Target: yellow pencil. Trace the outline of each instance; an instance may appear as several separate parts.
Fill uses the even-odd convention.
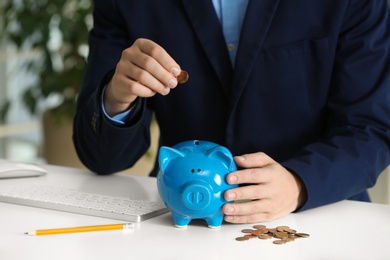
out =
[[[129,229],[134,227],[134,223],[126,223],[122,224],[110,224],[106,225],[88,226],[73,227],[67,228],[58,228],[52,229],[38,230],[27,232],[25,234],[33,236],[49,235],[60,234],[72,233],[83,232],[105,231],[112,230],[116,230]]]

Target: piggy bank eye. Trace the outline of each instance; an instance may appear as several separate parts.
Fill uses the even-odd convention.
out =
[[[201,172],[201,169],[198,169],[197,172]]]
[[[191,169],[191,173],[194,173],[196,171],[193,169]]]

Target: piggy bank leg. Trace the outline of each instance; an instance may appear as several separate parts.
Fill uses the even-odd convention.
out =
[[[214,216],[211,218],[206,219],[206,221],[208,225],[208,227],[213,229],[218,228],[220,228],[221,225],[223,220],[223,213],[222,215],[218,215]]]
[[[172,212],[173,218],[173,219],[175,226],[179,228],[183,228],[187,227],[189,223],[191,220],[191,219],[180,216],[173,213]]]

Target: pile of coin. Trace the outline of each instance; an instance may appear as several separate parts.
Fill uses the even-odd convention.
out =
[[[287,226],[278,226],[275,228],[268,228],[264,225],[254,225],[253,228],[255,229],[243,229],[242,232],[246,235],[236,238],[237,241],[246,241],[250,239],[256,238],[264,240],[270,239],[274,238],[273,243],[276,244],[283,244],[294,241],[300,238],[308,238],[310,235],[306,233],[300,233],[293,229]]]

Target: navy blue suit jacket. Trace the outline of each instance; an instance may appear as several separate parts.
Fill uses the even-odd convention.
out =
[[[368,200],[366,189],[374,185],[379,174],[390,162],[390,19],[386,0],[253,0],[249,3],[242,30],[235,68],[231,66],[221,27],[210,0],[95,0],[94,27],[90,34],[90,56],[84,84],[78,100],[78,108],[74,126],[74,142],[81,159],[87,167],[100,174],[108,174],[131,167],[148,149],[150,142],[149,126],[154,112],[161,131],[160,145],[171,146],[184,140],[197,139],[216,142],[229,148],[234,155],[263,151],[299,176],[307,187],[308,199],[302,210],[344,199]],[[131,46],[137,38],[151,39],[163,47],[190,76],[189,81],[173,90],[168,96],[157,95],[152,98],[138,100],[140,111],[123,127],[112,126],[101,112],[101,91],[112,75],[123,50]]]

